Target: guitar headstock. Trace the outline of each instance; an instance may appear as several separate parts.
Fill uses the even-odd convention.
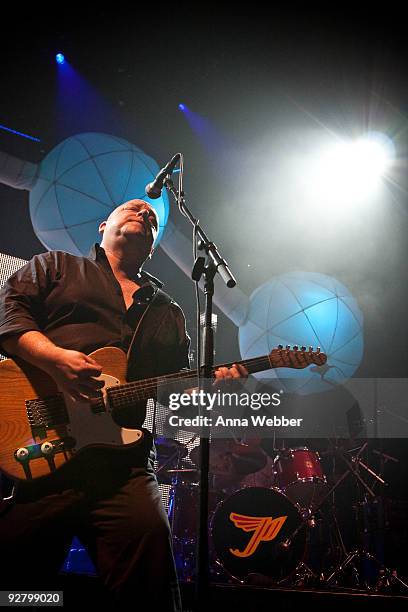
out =
[[[283,345],[279,345],[278,347],[272,350],[268,357],[272,368],[278,368],[282,367],[299,369],[303,369],[312,364],[319,366],[325,365],[328,356],[320,351],[320,347],[317,347],[315,351],[312,346],[308,348],[295,345],[291,348],[290,344],[283,348]]]

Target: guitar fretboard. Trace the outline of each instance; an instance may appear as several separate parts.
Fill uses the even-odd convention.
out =
[[[135,402],[136,403],[141,403],[151,398],[157,399],[157,394],[159,389],[172,384],[176,384],[184,381],[190,381],[198,378],[198,369],[177,372],[173,374],[160,376],[115,386],[107,389],[109,400],[113,402],[114,407],[118,407]],[[231,362],[219,365],[213,368],[212,372],[214,376],[216,368],[225,367],[230,368],[236,363],[241,364],[252,374],[272,368],[268,355],[251,359],[235,362]]]

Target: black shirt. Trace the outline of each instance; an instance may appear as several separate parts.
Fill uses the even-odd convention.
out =
[[[133,305],[127,311],[120,285],[114,275],[104,251],[99,245],[95,245],[88,257],[78,257],[58,250],[37,255],[11,277],[0,291],[0,345],[7,337],[33,330],[42,332],[58,346],[88,353],[105,346],[114,346],[128,351],[134,332],[143,313],[155,296],[160,282],[149,275],[149,281],[144,273],[135,275],[135,281],[145,283],[133,296]],[[168,300],[153,300],[161,305],[160,317],[164,322],[162,337],[168,356],[172,355],[171,364],[173,369],[169,370],[169,358],[161,366],[153,361],[160,356],[150,355],[150,359],[144,361],[149,363],[148,371],[135,372],[132,378],[144,375],[153,375],[188,367],[188,351],[189,339],[186,333],[184,317],[179,306],[161,291]]]

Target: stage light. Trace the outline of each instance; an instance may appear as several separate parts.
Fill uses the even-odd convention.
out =
[[[178,106],[178,108],[182,111],[184,111],[186,107],[185,106],[184,104],[180,103]]]
[[[56,56],[56,62],[61,65],[65,63],[65,58],[63,54],[59,53]]]
[[[2,130],[16,135],[36,142],[41,142],[40,138],[34,137],[29,135],[13,129],[5,126],[4,125],[0,125],[0,130]]]
[[[395,151],[392,141],[383,134],[374,132],[354,141],[341,140],[330,148],[321,152],[316,162],[309,166],[309,174],[307,182],[312,194],[316,197],[316,202],[350,204],[365,200],[377,191],[383,178],[390,166],[395,155]]]

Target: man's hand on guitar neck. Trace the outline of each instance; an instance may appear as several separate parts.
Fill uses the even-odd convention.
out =
[[[247,369],[243,365],[238,363],[239,364],[233,364],[230,368],[221,366],[215,370],[214,375],[214,386],[219,386],[224,383],[230,380],[234,379],[247,378],[249,374]],[[191,394],[198,391],[198,387],[184,389],[184,393]]]
[[[94,397],[100,389],[104,386],[104,382],[93,378],[102,374],[102,367],[93,359],[87,355],[78,351],[59,348],[40,332],[34,331],[29,331],[17,336],[10,337],[3,342],[4,349],[9,353],[25,360],[46,372],[54,381],[60,390],[66,392],[77,400],[85,400]]]
[[[239,364],[233,364],[231,368],[224,367],[220,367],[216,369],[214,374],[215,378],[215,384],[219,384],[218,380],[219,381],[224,381],[227,379],[248,378],[248,371],[243,365],[238,363]]]

